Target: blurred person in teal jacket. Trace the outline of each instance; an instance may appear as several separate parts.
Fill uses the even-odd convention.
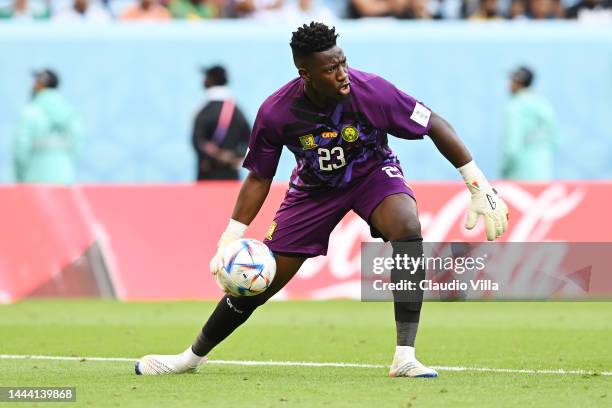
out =
[[[544,97],[533,92],[531,88],[534,78],[534,74],[529,68],[520,67],[512,73],[510,83],[512,98],[507,109],[503,137],[502,150],[502,177],[511,180],[536,181],[549,181],[553,179],[554,167],[554,156],[558,143],[558,133],[555,114],[551,105]]]
[[[82,131],[80,121],[71,105],[67,103],[58,90],[59,82],[58,76],[51,70],[35,71],[35,80],[32,92],[32,99],[23,110],[14,141],[14,157],[15,173],[17,182],[30,183],[73,184],[76,180],[75,163]]]

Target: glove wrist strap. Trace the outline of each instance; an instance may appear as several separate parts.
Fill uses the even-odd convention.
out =
[[[482,172],[475,163],[474,161],[470,161],[470,162],[458,168],[458,170],[462,176],[471,193],[487,190],[491,188],[491,186],[487,180]]]
[[[225,231],[224,230],[224,234],[232,235],[241,238],[243,237],[248,227],[249,226],[233,219],[230,219]]]
[[[248,226],[231,218],[226,229],[222,234],[218,242],[218,247],[222,247],[226,245],[235,240],[240,239],[243,237],[246,230]]]

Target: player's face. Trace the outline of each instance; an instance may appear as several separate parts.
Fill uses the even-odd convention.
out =
[[[522,90],[522,84],[519,82],[512,79],[510,81],[510,91],[512,94],[516,94],[521,88]]]
[[[349,95],[350,91],[350,83],[348,75],[348,69],[347,60],[341,48],[335,45],[333,48],[322,52],[315,53],[309,57],[306,65],[306,69],[308,74],[305,79],[313,90],[321,97],[328,99],[339,100]]]
[[[45,82],[40,79],[36,79],[34,82],[32,89],[32,91],[31,93],[33,97],[35,95],[43,89],[45,88]]]

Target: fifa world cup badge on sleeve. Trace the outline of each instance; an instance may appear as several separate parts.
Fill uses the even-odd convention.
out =
[[[410,119],[422,126],[426,127],[429,121],[431,115],[431,111],[427,108],[421,104],[417,102],[414,109]]]

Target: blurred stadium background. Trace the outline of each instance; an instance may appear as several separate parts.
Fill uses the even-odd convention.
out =
[[[200,277],[234,203],[237,183],[194,183],[196,163],[190,140],[194,116],[206,99],[200,68],[222,63],[229,70],[231,91],[251,122],[264,98],[295,75],[288,42],[295,25],[275,14],[253,17],[135,22],[121,20],[68,22],[52,17],[72,2],[30,2],[32,7],[53,6],[48,19],[7,18],[0,20],[0,94],[3,102],[0,111],[0,191],[6,235],[0,247],[5,262],[0,272],[0,299],[10,302],[41,290],[43,283],[55,283],[85,256],[101,258],[92,264],[104,270],[107,282],[98,282],[104,293],[124,299],[215,298],[218,292],[210,280],[199,288],[173,276]],[[560,143],[554,157],[555,181],[544,183],[510,183],[499,187],[512,209],[512,224],[506,239],[513,241],[610,241],[611,231],[593,228],[595,212],[602,211],[612,190],[612,143],[609,120],[612,109],[612,27],[598,20],[524,19],[483,21],[468,19],[417,21],[391,17],[346,19],[347,1],[327,2],[337,28],[350,65],[382,75],[447,118],[454,125],[489,178],[500,179],[501,142],[508,101],[510,72],[520,65],[530,66],[536,74],[534,89],[550,101],[557,115]],[[77,185],[70,188],[16,184],[11,147],[22,110],[30,98],[33,70],[49,67],[61,76],[61,93],[76,106],[84,128],[77,168]],[[405,142],[391,137],[390,142],[405,167],[408,180],[415,183],[426,240],[478,240],[482,231],[468,232],[460,228],[467,200],[454,168],[440,156],[429,140]],[[311,289],[358,281],[358,243],[369,238],[366,226],[354,217],[347,217],[332,236],[330,257],[310,260],[301,277],[329,275]],[[283,195],[294,158],[284,152],[272,194],[249,234],[261,239]],[[105,3],[91,2],[90,7],[108,8],[118,17],[124,8],[139,2],[112,1]],[[358,297],[354,287],[346,285],[320,297]],[[151,287],[166,290],[147,292],[140,281],[146,275]],[[303,283],[293,285],[303,297],[311,297]],[[508,3],[498,2],[501,16],[507,14]],[[283,7],[295,7],[297,3],[287,0]],[[221,1],[226,10],[237,5]]]
[[[103,297],[129,301],[216,300],[220,294],[206,268],[230,213],[240,184],[231,182],[194,183],[196,163],[190,140],[194,116],[205,100],[200,67],[221,64],[227,66],[234,97],[252,122],[263,99],[296,75],[288,44],[292,30],[307,16],[290,11],[298,3],[288,0],[275,12],[238,12],[240,1],[207,1],[211,19],[143,22],[122,21],[122,12],[137,1],[89,2],[108,11],[108,21],[63,21],[53,16],[71,1],[29,1],[40,18],[0,18],[0,303],[24,303],[0,307],[1,354],[97,354],[89,344],[74,348],[27,342],[19,349],[19,339],[39,332],[33,328],[49,306],[26,300],[33,297]],[[612,230],[605,214],[612,192],[612,17],[610,1],[542,0],[511,1],[429,0],[424,15],[415,12],[422,4],[417,0],[404,1],[400,14],[374,18],[348,19],[346,0],[327,0],[316,3],[329,9],[325,17],[336,26],[350,66],[382,75],[447,118],[452,123],[490,179],[500,179],[501,142],[510,71],[523,64],[536,71],[535,91],[549,99],[557,114],[561,146],[555,154],[554,181],[534,183],[499,181],[495,183],[512,211],[508,241],[612,241]],[[22,109],[30,97],[33,70],[49,67],[61,75],[63,96],[77,106],[85,131],[77,166],[78,184],[69,187],[15,183],[11,143]],[[440,156],[430,141],[390,141],[417,193],[426,241],[482,240],[482,229],[470,233],[461,227],[469,198],[453,167]],[[278,299],[318,299],[359,298],[359,242],[370,239],[367,226],[353,215],[346,218],[332,234],[329,257],[311,259]],[[294,159],[285,151],[268,201],[247,234],[261,240],[284,193]],[[583,315],[602,316],[591,325],[593,338],[610,338],[610,307],[594,303]],[[206,313],[182,323],[181,343],[160,340],[152,344],[173,353],[195,334]],[[594,356],[568,365],[577,369],[610,370],[610,346],[596,344],[605,358]],[[525,312],[522,306],[484,320],[501,322],[502,316],[517,316],[515,336],[526,335],[525,328],[551,321],[546,317],[519,327]],[[134,357],[149,351],[141,338],[138,347],[102,347],[97,355]],[[124,312],[103,303],[92,315],[110,321]],[[571,297],[611,297],[612,293],[599,291],[586,285]],[[75,304],[59,302],[50,308],[55,313],[68,313]],[[487,4],[495,10],[487,19],[470,17]],[[37,377],[24,374],[28,368],[6,365],[32,383]],[[548,360],[532,364],[540,368],[556,368],[564,364]],[[437,307],[430,327],[438,327],[445,314]],[[77,338],[88,329],[78,325],[65,328]],[[584,337],[571,337],[577,348],[590,349]],[[551,310],[550,319],[564,316],[566,306]],[[477,365],[480,360],[464,350],[454,350],[471,361]],[[507,352],[515,352],[523,344],[509,342]],[[114,334],[102,322],[99,327],[106,337]],[[14,1],[0,0],[0,8],[9,9]],[[295,317],[309,308],[297,303]],[[475,337],[500,334],[491,329],[486,334],[472,332]],[[426,332],[425,337],[431,339],[445,330]],[[521,368],[520,360],[500,362]],[[519,2],[525,13],[512,11]],[[260,8],[274,2],[256,1]],[[334,360],[334,355],[320,355],[322,359]],[[564,354],[563,343],[554,349]],[[292,325],[281,318],[279,325]],[[540,351],[532,344],[534,357]]]

